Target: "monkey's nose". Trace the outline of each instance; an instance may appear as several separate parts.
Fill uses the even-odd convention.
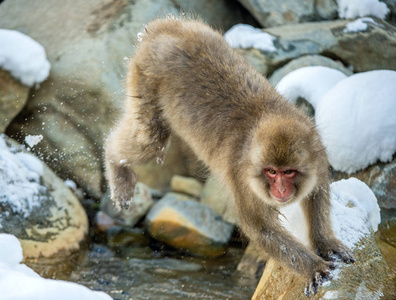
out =
[[[284,187],[280,187],[276,189],[278,190],[278,192],[282,195],[286,192],[286,188]]]

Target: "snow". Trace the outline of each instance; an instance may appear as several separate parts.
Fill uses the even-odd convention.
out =
[[[25,265],[20,263],[23,259],[22,252],[22,248],[17,238],[12,235],[1,233],[0,236],[0,288],[2,300],[50,300],[54,299],[61,300],[77,299],[92,300],[112,300],[110,296],[102,292],[93,291],[84,286],[75,283],[57,280],[45,279],[41,277],[31,269]]]
[[[31,38],[17,31],[4,29],[0,29],[0,68],[9,71],[13,77],[19,80],[24,84],[30,87],[43,81],[48,77],[50,69],[50,64],[46,57],[45,49],[41,45]]]
[[[343,243],[352,249],[356,247],[358,242],[364,237],[369,236],[372,231],[377,231],[380,220],[380,209],[375,196],[369,187],[361,181],[355,178],[335,182],[330,185],[331,213],[331,218],[332,226],[335,236]],[[295,203],[281,208],[281,213],[280,220],[285,228],[305,245],[309,246],[307,225],[300,204],[302,203]]]
[[[33,208],[40,205],[41,195],[46,193],[47,189],[40,184],[40,178],[43,172],[43,165],[41,161],[29,153],[17,152],[14,148],[8,148],[2,135],[0,135],[0,203],[8,203],[11,207],[14,213],[20,214],[25,217],[29,216]]]
[[[295,102],[298,97],[303,97],[312,104],[315,109],[315,120],[323,142],[327,150],[330,163],[334,169],[348,173],[352,173],[365,168],[379,160],[383,162],[389,162],[396,151],[396,72],[388,70],[379,70],[360,73],[347,77],[340,72],[326,67],[306,67],[294,71],[286,75],[278,84],[277,90],[291,102]]]
[[[338,0],[338,13],[340,18],[348,19],[366,16],[373,16],[382,19],[384,19],[389,12],[390,11],[386,5],[386,4],[380,1],[376,0]]]
[[[277,50],[273,42],[277,38],[259,29],[246,24],[237,24],[232,27],[224,34],[224,38],[231,47],[236,48],[256,48],[256,49],[268,52],[274,52]]]
[[[27,143],[30,148],[32,148],[38,144],[43,138],[43,136],[41,135],[27,135],[25,138],[25,142]]]
[[[369,17],[364,17],[366,18],[360,18],[352,22],[346,24],[346,29],[345,27],[344,32],[349,33],[353,32],[357,32],[366,31],[368,27],[367,23],[369,22],[373,24],[378,25],[378,23],[373,20],[373,19]]]
[[[317,107],[315,115],[316,122],[324,144],[328,152],[330,164],[337,170],[351,173],[363,169],[379,160],[383,162],[390,162],[396,150],[396,71],[378,70],[355,74],[339,82],[328,92],[324,96]]]
[[[337,83],[347,77],[345,74],[340,71],[331,68],[320,66],[314,66],[310,67],[303,67],[287,74],[276,86],[277,91],[289,101],[296,104],[297,99],[301,97],[310,102],[315,109],[323,96],[326,93]]]

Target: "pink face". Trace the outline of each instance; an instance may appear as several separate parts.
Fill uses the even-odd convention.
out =
[[[278,202],[282,203],[287,202],[294,192],[295,187],[294,186],[294,180],[297,174],[296,170],[284,168],[278,168],[270,166],[264,169],[264,173],[269,180],[271,187],[271,194]]]

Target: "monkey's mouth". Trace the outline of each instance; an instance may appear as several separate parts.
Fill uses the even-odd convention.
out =
[[[281,198],[275,197],[273,197],[274,199],[280,203],[284,203],[288,201],[291,197],[291,194],[290,196],[284,197],[279,197]]]

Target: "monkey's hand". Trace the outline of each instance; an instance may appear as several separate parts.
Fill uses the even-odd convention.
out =
[[[308,297],[312,295],[316,295],[318,287],[323,283],[331,279],[330,270],[331,270],[335,269],[335,265],[333,263],[324,261],[325,260],[320,260],[316,265],[310,279],[306,286],[305,291],[305,295]]]
[[[338,256],[342,261],[349,264],[355,262],[355,259],[351,250],[337,239],[336,238],[332,238],[330,239],[321,239],[323,240],[317,242],[316,245],[318,255],[322,257],[324,260],[331,261],[335,261]]]

